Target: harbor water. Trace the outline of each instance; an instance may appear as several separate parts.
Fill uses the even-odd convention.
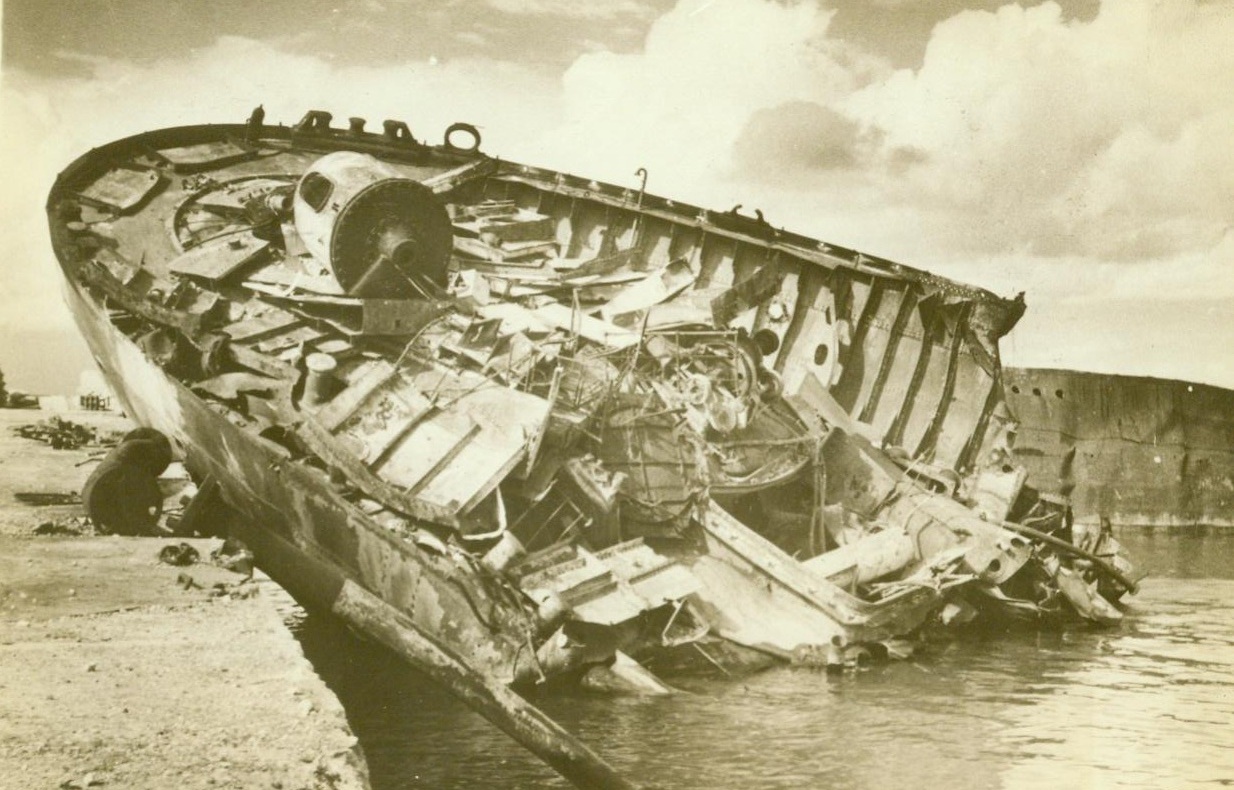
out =
[[[663,788],[831,788],[946,787],[961,790],[992,788],[1178,788],[1234,785],[1234,557],[1234,531],[1121,531],[1132,557],[1152,574],[1129,602],[1126,621],[1118,628],[968,634],[936,644],[909,661],[891,662],[834,678],[815,670],[783,667],[744,677],[673,678],[684,694],[655,698],[611,698],[580,694],[539,696],[534,701],[636,783]],[[566,782],[474,713],[380,648],[355,638],[328,617],[306,614],[296,627],[307,655],[341,700],[368,759],[375,790],[410,788],[497,788],[566,787]]]

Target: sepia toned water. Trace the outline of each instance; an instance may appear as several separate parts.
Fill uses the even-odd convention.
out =
[[[1234,786],[1234,533],[1194,534],[1125,532],[1120,536],[1138,562],[1153,572],[1131,604],[1127,621],[1119,629],[977,635],[935,645],[928,654],[841,677],[786,666],[739,679],[674,679],[687,693],[665,698],[609,698],[584,695],[542,696],[534,701],[635,782],[665,788],[972,788],[1177,788]],[[368,759],[375,790],[403,788],[512,788],[569,786],[546,767],[466,707],[379,648],[358,641],[328,618],[307,615],[298,627],[306,653],[341,700]]]

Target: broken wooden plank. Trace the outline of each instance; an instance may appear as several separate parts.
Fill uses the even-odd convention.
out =
[[[268,287],[257,290],[277,296],[288,298],[300,298],[300,292],[310,292],[306,296],[318,294],[343,298],[344,291],[332,274],[312,258],[285,255],[273,261],[249,274],[244,285],[252,287],[257,283]]]
[[[235,363],[272,377],[285,378],[295,371],[292,366],[270,357],[244,345],[228,343],[227,352]]]
[[[453,217],[455,222],[464,221],[485,217],[506,215],[514,213],[517,209],[517,203],[513,200],[487,200],[477,204],[461,204],[455,206]],[[425,181],[426,185],[431,184],[431,179]]]
[[[499,385],[477,374],[434,367],[408,373],[417,389],[435,402],[437,409],[418,423],[388,455],[387,459],[375,470],[384,480],[414,492],[417,499],[443,512],[464,513],[493,491],[525,456],[527,439],[548,419],[549,407],[545,399]]]
[[[305,324],[292,327],[285,331],[274,335],[270,335],[252,345],[260,353],[274,355],[289,348],[314,341],[326,335],[324,332],[312,326]]]
[[[420,453],[425,445],[422,441],[416,441],[415,448],[418,452],[418,459],[422,464],[422,469],[416,479],[406,483],[405,490],[409,496],[415,496],[430,502],[431,497],[421,497],[420,492],[450,466],[481,432],[480,426],[473,423],[460,433],[449,432],[446,436],[446,440],[438,444],[439,453],[436,457]],[[448,509],[457,513],[462,509],[456,500],[450,499],[441,504]],[[479,470],[465,469],[468,474]],[[404,482],[400,476],[400,484]]]
[[[296,433],[308,449],[329,465],[337,468],[358,488],[368,496],[405,515],[448,526],[457,526],[458,521],[455,513],[408,495],[401,489],[377,476],[315,419],[311,416],[298,425]]]
[[[291,313],[277,308],[269,308],[259,314],[251,316],[222,328],[222,332],[230,337],[233,342],[251,343],[261,338],[276,334],[286,330],[300,322],[299,318]]]
[[[536,318],[550,325],[579,335],[593,342],[613,348],[620,349],[629,348],[639,342],[640,334],[574,310],[558,302],[551,302],[537,308],[532,311]]]
[[[505,245],[512,242],[553,241],[554,225],[552,218],[527,209],[519,209],[514,214],[481,218],[454,223],[455,232],[459,235],[480,239],[489,244]]]
[[[537,267],[542,265],[542,258],[554,256],[557,252],[556,240],[511,242],[498,245],[490,244],[480,239],[455,236],[453,242],[454,250],[481,260],[508,265],[525,265]]]
[[[417,493],[418,497],[434,505],[465,513],[490,494],[514,469],[525,456],[526,431],[519,426],[502,428],[484,424],[457,453],[448,466],[437,471]]]
[[[470,180],[495,172],[497,165],[496,159],[482,158],[428,178],[421,182],[435,194],[439,195],[447,193]]]
[[[339,427],[334,434],[341,439],[349,437],[360,447],[356,452],[360,460],[371,467],[380,462],[390,448],[412,430],[417,423],[432,411],[433,403],[410,385],[398,386],[400,380],[396,377],[365,400],[362,407],[355,410]]]
[[[489,304],[478,306],[477,311],[481,317],[492,319],[501,319],[502,333],[525,332],[536,334],[552,332],[555,326],[538,317],[535,312],[512,302],[495,302]]]
[[[504,344],[500,345],[497,352],[483,368],[484,372],[499,376],[507,385],[515,386],[528,375],[538,360],[548,354],[541,351],[541,347],[519,331],[509,336]]]

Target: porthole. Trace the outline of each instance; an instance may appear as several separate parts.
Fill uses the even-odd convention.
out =
[[[819,344],[815,349],[813,357],[814,364],[820,366],[826,363],[829,353],[829,347],[825,344]]]
[[[330,179],[318,172],[310,172],[302,180],[298,190],[301,198],[314,211],[319,212],[325,207],[334,189],[334,184]]]
[[[752,339],[754,343],[764,356],[775,353],[778,349],[780,344],[780,340],[776,333],[768,329],[764,328],[755,333]]]

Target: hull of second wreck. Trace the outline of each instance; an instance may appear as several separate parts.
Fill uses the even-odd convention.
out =
[[[130,416],[139,424],[157,428],[181,447],[187,468],[198,478],[214,478],[225,503],[240,516],[226,525],[252,549],[260,566],[303,605],[330,610],[348,579],[379,596],[426,633],[436,636],[469,665],[508,683],[520,672],[514,661],[522,644],[513,644],[478,621],[476,599],[485,595],[445,569],[432,567],[435,559],[387,534],[328,486],[323,474],[288,461],[282,448],[235,427],[160,368],[110,322],[104,309],[79,285],[70,279],[65,287],[66,301],[100,370]]]
[[[1104,518],[1116,525],[1177,527],[1234,526],[1234,452],[1229,443],[1234,434],[1234,392],[1207,385],[1153,378],[1043,369],[1007,369],[1009,400],[1020,422],[1014,455],[1047,492],[1070,495],[1078,522],[1097,526]]]

